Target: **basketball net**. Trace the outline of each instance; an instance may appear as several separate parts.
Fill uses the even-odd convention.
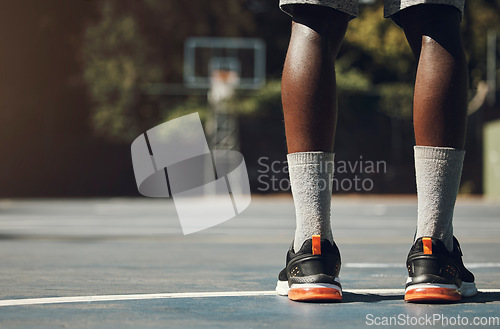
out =
[[[235,89],[239,83],[239,77],[236,71],[217,69],[219,70],[213,70],[211,76],[211,87],[208,93],[208,98],[209,102],[213,105],[219,104],[231,98],[234,94]]]

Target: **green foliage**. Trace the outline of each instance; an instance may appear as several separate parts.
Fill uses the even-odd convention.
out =
[[[178,83],[182,82],[183,60],[183,48],[186,38],[193,36],[244,36],[254,29],[252,20],[241,1],[227,0],[185,0],[181,2],[176,0],[149,0],[145,1],[127,0],[103,0],[98,3],[100,18],[87,28],[83,47],[84,75],[93,105],[92,112],[92,125],[96,134],[111,140],[130,140],[146,129],[159,123],[165,116],[165,101],[157,98],[147,96],[144,92],[144,86],[151,82]],[[189,107],[189,103],[181,106],[176,103],[166,107],[176,113]]]
[[[236,109],[239,114],[248,115],[255,115],[268,114],[271,112],[281,111],[282,107],[281,102],[281,82],[278,80],[270,80],[264,87],[257,91],[250,97],[243,95],[241,95],[234,100],[230,106]]]
[[[336,61],[336,76],[337,88],[340,92],[344,91],[355,92],[366,92],[370,90],[372,86],[372,84],[369,78],[368,74],[361,72],[358,68],[349,66],[346,60],[345,56]]]
[[[366,6],[361,8],[359,18],[351,21],[345,38],[345,46],[349,49],[344,56],[347,56],[361,59],[365,62],[363,71],[375,72],[378,69],[388,69],[400,79],[408,78],[407,73],[412,68],[414,61],[412,53],[407,43],[402,29],[401,29],[389,19],[383,19],[383,3],[379,1],[372,6]],[[375,80],[384,80],[384,77],[379,77]]]
[[[480,81],[486,79],[486,62],[487,34],[489,30],[500,32],[500,0],[475,0],[474,2],[470,1],[466,3],[463,22],[462,26],[464,39],[465,49],[468,54],[470,79],[472,88],[475,88]]]
[[[180,103],[175,106],[171,107],[166,111],[162,112],[161,121],[166,121],[183,116],[189,114],[193,113],[198,112],[203,123],[209,118],[210,111],[205,97],[190,97],[185,101]]]
[[[138,82],[141,78],[141,67],[146,67],[146,60],[144,54],[145,43],[140,34],[136,20],[128,14],[118,16],[114,14],[112,4],[105,1],[102,7],[102,19],[99,25],[88,28],[86,32],[86,42],[84,48],[85,68],[84,77],[87,82],[90,94],[94,102],[93,126],[96,132],[103,134],[112,139],[123,137],[132,137],[137,131],[137,125],[132,118],[136,117],[132,113],[133,106],[138,106]]]
[[[206,97],[168,96],[149,96],[144,91],[144,86],[150,83],[182,83],[183,57],[183,46],[187,37],[197,36],[263,37],[275,50],[268,56],[275,65],[267,68],[275,77],[281,69],[275,59],[283,55],[276,48],[278,44],[284,55],[286,46],[282,28],[272,28],[260,29],[257,22],[277,22],[276,15],[282,15],[276,5],[270,6],[266,1],[252,0],[143,0],[103,0],[97,3],[100,17],[87,28],[83,50],[84,75],[92,103],[92,125],[96,133],[111,140],[130,140],[143,131],[167,119],[198,111],[203,118],[209,114]],[[362,6],[359,19],[351,21],[337,63],[337,82],[339,95],[349,97],[353,95],[377,95],[378,103],[373,105],[390,116],[407,119],[411,118],[411,101],[415,62],[402,30],[391,21],[383,18],[383,1],[377,1],[374,5]],[[485,80],[486,32],[491,29],[500,30],[500,0],[476,0],[467,4],[462,25],[465,45],[468,55],[472,89],[481,80]],[[280,80],[272,80],[263,89],[251,95],[238,95],[229,106],[242,114],[255,115],[281,113]],[[265,6],[266,10],[251,11],[245,6],[254,2],[254,8]]]
[[[410,121],[412,117],[413,84],[395,83],[386,83],[378,86],[378,89],[380,97],[378,105],[380,111],[392,117],[407,120],[405,121]]]
[[[375,87],[371,86],[364,76],[354,70],[346,75],[338,74],[339,82],[347,82],[346,84],[338,83],[338,92],[341,97],[353,97],[367,93],[377,95],[378,102],[373,103],[373,110],[382,112],[389,116],[409,121],[412,116],[413,85],[402,83],[390,83],[380,84]],[[280,90],[281,85],[279,80],[271,80],[263,88],[250,97],[241,97],[233,100],[230,106],[236,109],[238,114],[245,115],[268,115],[279,112],[281,116],[281,97]],[[201,103],[194,103],[190,101],[185,103],[185,107],[176,108],[175,111],[169,112],[174,117],[198,111],[202,113],[206,113],[206,107]]]

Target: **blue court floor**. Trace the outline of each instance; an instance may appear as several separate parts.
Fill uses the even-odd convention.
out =
[[[291,242],[295,223],[292,199],[285,197],[263,197],[255,196],[247,210],[223,224],[195,234],[183,236],[172,201],[162,199],[0,200],[0,328],[363,328],[367,327],[430,328],[500,328],[500,202],[477,199],[459,199],[455,214],[455,234],[461,242],[465,262],[475,275],[480,294],[452,305],[407,304],[403,300],[403,286],[406,278],[405,259],[412,242],[416,213],[416,199],[411,197],[334,197],[332,220],[336,240],[341,250],[343,265],[341,277],[345,293],[343,302],[331,304],[293,302],[274,294],[277,274],[284,265],[286,252]]]

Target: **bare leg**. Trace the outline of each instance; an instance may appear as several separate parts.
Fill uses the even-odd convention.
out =
[[[423,146],[434,146],[463,148],[465,139],[467,95],[467,70],[466,61],[460,34],[460,12],[452,6],[436,5],[420,5],[403,10],[400,14],[401,22],[408,41],[418,61],[418,66],[414,96],[414,124],[416,144]]]
[[[418,210],[416,240],[407,261],[409,278],[405,293],[405,300],[420,302],[445,302],[454,301],[477,293],[473,275],[463,266],[458,242],[453,238],[453,213],[460,180],[464,156],[467,96],[467,71],[465,55],[460,35],[460,12],[452,6],[438,5],[420,5],[403,10],[400,14],[401,22],[412,50],[418,59],[418,65],[414,96],[414,126],[416,142],[415,153],[415,167],[418,201]],[[429,254],[437,256],[429,259]]]
[[[321,6],[303,5],[295,5],[291,37],[285,63],[282,81],[282,96],[288,152],[287,156],[292,194],[294,199],[296,214],[296,227],[294,243],[295,250],[299,250],[305,241],[316,235],[333,242],[330,221],[330,213],[332,190],[331,180],[333,176],[333,149],[337,111],[335,72],[334,63],[348,24],[348,15],[333,9]]]
[[[277,288],[278,293],[287,295],[291,300],[338,300],[342,298],[340,286],[336,280],[340,267],[340,258],[338,250],[334,242],[330,222],[330,212],[332,192],[333,164],[333,149],[337,111],[337,105],[334,62],[348,25],[348,15],[326,7],[301,5],[294,7],[294,22],[282,79],[282,96],[288,152],[287,156],[290,179],[296,214],[296,227],[293,248],[289,252],[287,258],[287,267],[280,273]],[[299,281],[290,285],[292,278]],[[297,274],[306,278],[296,278]],[[304,253],[312,257],[303,257]]]
[[[473,274],[463,266],[460,249],[453,235],[453,213],[460,180],[464,155],[467,95],[467,71],[465,55],[460,35],[460,12],[452,6],[438,5],[419,5],[403,10],[400,14],[401,22],[412,50],[418,59],[418,66],[414,96],[414,126],[416,142],[415,153],[415,166],[418,201],[418,214],[415,241],[407,261],[409,278],[405,292],[405,300],[419,302],[449,302],[473,295],[477,293]],[[429,254],[437,256],[429,258]]]
[[[312,151],[332,152],[334,140],[337,111],[337,106],[334,62],[347,28],[348,20],[348,15],[332,9],[318,6],[297,6],[294,17],[290,42],[285,62],[282,81],[282,95],[287,143],[289,153]]]

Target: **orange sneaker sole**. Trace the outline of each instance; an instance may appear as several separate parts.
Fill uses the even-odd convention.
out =
[[[431,286],[429,287],[419,287],[406,291],[405,295],[404,300],[408,302],[452,302],[461,300],[462,296],[458,289],[442,287]]]
[[[304,287],[291,288],[288,293],[289,299],[295,301],[342,301],[342,292],[338,289],[327,287],[309,287]]]

